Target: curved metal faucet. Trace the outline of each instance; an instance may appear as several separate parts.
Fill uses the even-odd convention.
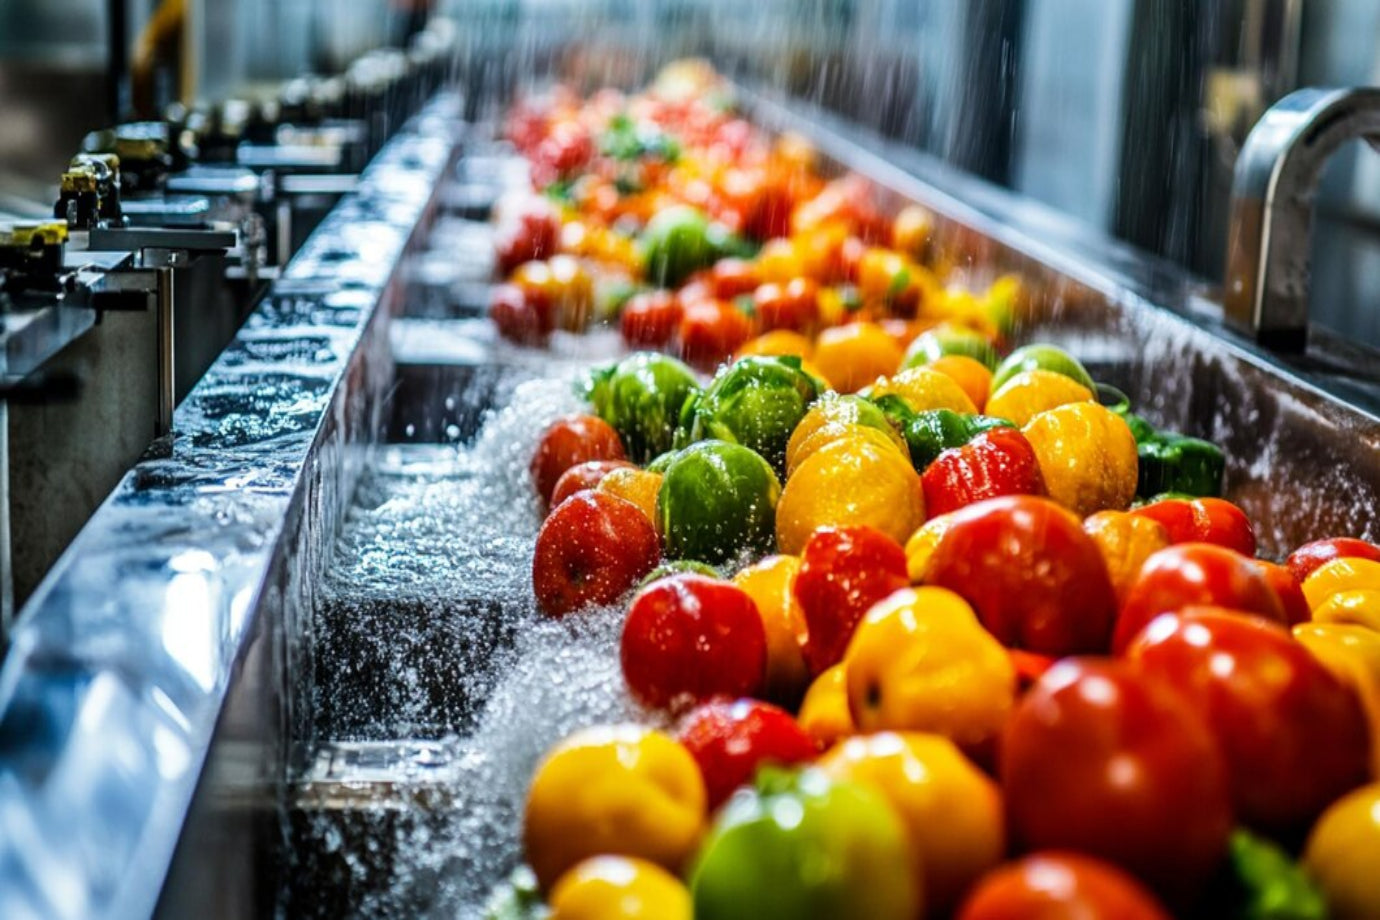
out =
[[[1224,298],[1227,320],[1262,344],[1279,350],[1302,351],[1307,342],[1312,209],[1321,173],[1328,158],[1345,142],[1362,137],[1380,150],[1380,88],[1305,89],[1295,91],[1272,106],[1252,129],[1237,160],[1233,178]]]

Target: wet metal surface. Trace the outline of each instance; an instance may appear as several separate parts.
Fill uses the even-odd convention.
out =
[[[452,121],[435,110],[384,149],[354,193],[318,231],[277,289],[177,411],[172,441],[129,473],[20,614],[0,679],[0,915],[8,919],[142,917],[152,912],[218,723],[217,742],[237,732],[226,695],[259,675],[252,660],[270,646],[282,665],[284,609],[293,603],[280,586],[302,583],[293,570],[319,560],[311,528],[329,527],[352,492],[358,469],[351,446],[367,438],[378,407],[368,393],[390,374],[385,343],[373,320],[388,308],[392,275],[411,236],[424,222],[438,178],[452,158]],[[245,740],[273,748],[279,715],[266,724],[247,721]]]

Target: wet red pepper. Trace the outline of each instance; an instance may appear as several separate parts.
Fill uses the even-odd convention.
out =
[[[922,478],[927,515],[931,517],[950,512],[979,501],[1007,495],[1044,495],[1046,491],[1038,460],[1030,443],[1017,429],[997,428],[980,434],[963,446],[944,451],[925,469]]]
[[[1256,553],[1257,541],[1250,521],[1239,507],[1228,501],[1216,498],[1198,498],[1194,499],[1164,499],[1136,509],[1131,513],[1160,522],[1167,529],[1172,544],[1195,542],[1210,543],[1228,548],[1252,558]]]

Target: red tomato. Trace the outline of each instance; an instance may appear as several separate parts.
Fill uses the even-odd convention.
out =
[[[801,277],[784,284],[770,283],[759,286],[753,294],[753,301],[759,325],[762,331],[784,329],[801,332],[810,332],[819,323],[818,286],[813,280]]]
[[[1106,651],[1115,617],[1115,594],[1101,554],[1076,517],[1052,500],[1030,496],[1010,496],[981,502],[958,511],[942,535],[930,560],[925,582],[955,591],[973,606],[984,626],[1003,644],[1053,656]]]
[[[1126,658],[1146,673],[1163,679],[1206,719],[1227,762],[1234,807],[1240,821],[1269,833],[1304,831],[1329,803],[1367,780],[1370,743],[1368,723],[1360,700],[1280,625],[1234,611],[1210,607],[1191,607],[1157,618],[1127,645]]]
[[[1265,577],[1267,582],[1280,601],[1286,616],[1286,623],[1291,626],[1311,620],[1311,611],[1300,583],[1289,568],[1260,558],[1252,561]]]
[[[1019,847],[1075,850],[1094,854],[1124,868],[1172,899],[1193,898],[1223,859],[1233,824],[1226,772],[1220,752],[1202,719],[1173,689],[1126,663],[1114,660],[1070,658],[1057,663],[1020,699],[1005,729],[1000,772],[1010,827]]]
[[[674,295],[664,289],[635,294],[624,306],[620,318],[620,332],[626,344],[631,348],[663,348],[670,342],[676,333],[682,317],[682,307]]]
[[[1134,878],[1112,865],[1082,854],[1047,851],[1030,855],[992,871],[980,880],[957,916],[957,920],[1170,920],[1170,916],[1157,899]]]
[[[720,696],[740,697],[758,695],[765,681],[767,658],[766,634],[761,617],[751,597],[732,583],[687,573],[659,579],[641,590],[632,601],[622,634],[620,657],[625,680],[634,698],[649,708],[666,709],[701,702]]]
[[[679,334],[682,357],[690,364],[702,370],[712,370],[728,358],[752,336],[752,324],[744,314],[729,304],[714,299],[686,305],[679,328]]]
[[[618,460],[607,461],[597,460],[578,464],[568,469],[562,474],[553,490],[550,502],[552,506],[558,506],[566,499],[581,491],[588,489],[594,489],[603,478],[615,469],[633,467],[630,462]]]
[[[710,272],[710,281],[712,288],[712,296],[722,300],[730,301],[739,296],[753,293],[759,285],[756,269],[750,262],[735,258],[724,258],[715,263]]]
[[[1173,612],[1192,605],[1212,605],[1255,613],[1282,624],[1287,623],[1287,615],[1281,602],[1264,575],[1251,559],[1229,549],[1209,543],[1183,543],[1160,550],[1149,557],[1132,583],[1118,616],[1112,644],[1113,652],[1120,653],[1134,636],[1159,614]]]
[[[529,467],[537,492],[545,502],[549,502],[559,479],[570,467],[592,460],[627,460],[618,432],[600,418],[590,415],[573,415],[559,419],[548,426],[539,441]]]
[[[923,472],[922,478],[927,516],[935,517],[987,499],[1008,495],[1044,495],[1046,491],[1037,456],[1022,432],[1012,428],[997,428],[982,433],[963,446],[943,451]]]
[[[538,185],[543,185],[560,178],[568,176],[587,164],[595,155],[595,146],[589,131],[577,122],[563,122],[553,126],[546,137],[538,144],[532,157],[535,176]]]
[[[546,341],[554,327],[553,313],[548,304],[537,304],[518,286],[511,284],[502,284],[493,287],[489,307],[489,314],[502,337],[519,344],[538,345]]]
[[[1132,513],[1155,520],[1165,526],[1172,544],[1191,542],[1210,543],[1231,549],[1246,556],[1254,557],[1257,545],[1252,525],[1242,510],[1231,502],[1215,498],[1165,499],[1136,509]]]
[[[786,766],[811,760],[818,754],[817,745],[800,727],[790,714],[772,705],[749,699],[741,699],[734,702],[718,701],[707,703],[692,711],[681,726],[678,739],[689,750],[701,769],[708,795],[708,808],[713,811],[726,801],[735,789],[751,781],[758,767],[767,764]]]
[[[612,604],[655,567],[660,557],[659,539],[648,517],[632,503],[604,493],[582,490],[553,509],[537,535],[533,561],[533,585],[539,609],[547,615],[560,617],[586,606]]]
[[[793,590],[804,615],[807,636],[803,649],[806,662],[816,676],[841,660],[856,627],[872,605],[909,584],[905,554],[901,546],[885,534],[866,526],[822,527],[811,535],[801,553],[801,563]]]
[[[1298,548],[1286,559],[1286,565],[1300,584],[1315,570],[1324,564],[1337,558],[1359,558],[1380,561],[1380,547],[1372,543],[1354,538],[1341,537],[1314,541]]]

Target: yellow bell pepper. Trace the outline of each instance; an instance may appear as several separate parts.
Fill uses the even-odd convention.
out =
[[[959,595],[937,586],[898,591],[872,607],[858,626],[845,655],[850,713],[860,731],[920,731],[941,734],[970,749],[991,743],[1000,732],[1015,701],[1016,675],[1008,651],[980,624],[972,608]]]
[[[1155,552],[1170,545],[1170,539],[1167,529],[1157,521],[1127,512],[1107,510],[1093,514],[1084,520],[1083,529],[1093,539],[1103,557],[1119,603],[1123,602],[1146,559]]]
[[[1380,915],[1380,783],[1374,783],[1355,790],[1337,801],[1324,812],[1311,832],[1304,852],[1303,865],[1322,890],[1333,920],[1372,920]]]
[[[1380,632],[1380,590],[1374,589],[1358,588],[1336,592],[1312,610],[1312,619],[1317,622],[1353,624]]]
[[[1038,413],[1021,429],[1036,454],[1049,496],[1082,517],[1104,510],[1123,510],[1129,507],[1136,494],[1138,466],[1137,442],[1128,425],[1122,417],[1097,403],[1075,402]]]
[[[548,890],[562,874],[588,857],[610,854],[638,857],[677,873],[699,841],[706,825],[706,794],[700,770],[690,753],[677,741],[663,733],[635,725],[595,727],[572,735],[547,754],[535,773],[526,804],[523,833],[526,856],[543,890]]]
[[[548,920],[693,920],[693,908],[689,893],[680,880],[657,865],[639,859],[611,856],[600,856],[583,861],[563,875],[553,888],[549,903],[550,912]]]
[[[817,677],[808,689],[798,714],[797,720],[803,730],[822,747],[827,747],[857,732],[849,709],[845,667],[840,663],[828,668]]]
[[[953,513],[939,515],[930,519],[909,538],[904,547],[907,561],[908,575],[912,584],[918,585],[923,583],[928,570],[929,562],[941,538],[952,522]]]
[[[1365,709],[1371,729],[1372,747],[1372,775],[1380,779],[1380,633],[1366,627],[1344,623],[1314,621],[1293,626],[1293,635],[1334,675],[1355,690]]]
[[[1335,595],[1345,592],[1362,591],[1380,591],[1380,562],[1361,558],[1346,557],[1331,560],[1315,570],[1303,581],[1302,589],[1310,608],[1315,612]],[[1363,607],[1362,598],[1358,597],[1351,601],[1352,606]]]
[[[768,654],[766,694],[770,699],[789,705],[796,703],[809,684],[809,673],[802,650],[802,640],[806,633],[804,614],[794,594],[794,583],[800,567],[799,557],[778,555],[768,557],[738,572],[732,580],[752,598],[762,618],[766,633]]]
[[[1009,420],[1021,428],[1041,412],[1071,403],[1090,403],[1095,400],[1092,391],[1064,374],[1044,369],[1034,369],[1019,373],[1003,383],[989,398],[984,409],[984,414]]]
[[[905,826],[916,863],[916,874],[922,878],[926,915],[948,916],[974,881],[1001,861],[1005,850],[1004,816],[1000,788],[960,752],[949,739],[933,734],[885,732],[848,739],[828,752],[819,762],[820,769],[834,778],[869,785],[885,797]]]
[[[877,380],[866,392],[870,399],[890,394],[898,396],[915,412],[944,409],[963,414],[977,414],[977,408],[962,387],[951,377],[930,367],[920,366],[902,370],[890,377]]]

